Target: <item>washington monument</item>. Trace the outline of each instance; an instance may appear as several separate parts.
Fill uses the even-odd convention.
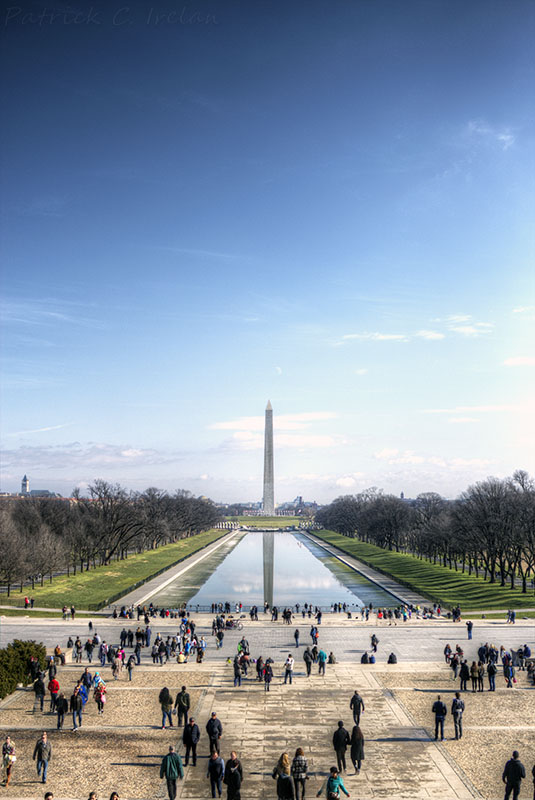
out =
[[[266,516],[271,516],[275,514],[274,493],[273,445],[273,409],[269,400],[265,412],[265,435],[264,458],[264,473],[263,496],[263,514]]]

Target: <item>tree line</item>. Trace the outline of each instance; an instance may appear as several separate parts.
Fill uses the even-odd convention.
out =
[[[391,550],[408,553],[441,565],[482,577],[492,583],[499,582],[501,586],[509,585],[511,590],[521,583],[522,592],[527,593],[528,583],[535,576],[535,481],[524,471],[516,471],[513,476],[505,479],[490,478],[470,486],[455,500],[448,500],[433,492],[422,493],[413,500],[402,499],[374,487],[356,495],[341,496],[317,512],[316,520],[322,527]]]
[[[1,498],[0,511],[0,528],[2,532],[2,557],[0,561],[0,579],[7,586],[8,594],[13,585],[29,581],[33,589],[37,580],[42,586],[46,577],[51,581],[58,572],[74,573],[109,563],[113,559],[125,559],[129,552],[141,552],[197,534],[214,526],[221,514],[210,500],[193,496],[187,491],[179,490],[172,495],[152,487],[143,492],[130,492],[120,485],[97,480],[88,487],[86,496],[75,490],[71,499],[27,498]]]

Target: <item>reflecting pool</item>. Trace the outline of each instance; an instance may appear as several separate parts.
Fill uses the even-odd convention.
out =
[[[255,604],[262,608],[265,598],[270,605],[282,606],[308,603],[328,609],[334,602],[345,603],[355,608],[372,603],[374,607],[398,605],[398,600],[341,562],[302,534],[268,532],[241,533],[150,599],[157,605],[173,608],[185,603],[205,607],[215,603],[228,601],[233,605],[240,601],[246,609]]]

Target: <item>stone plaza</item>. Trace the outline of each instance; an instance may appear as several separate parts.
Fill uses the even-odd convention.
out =
[[[513,749],[518,749],[529,775],[535,758],[535,691],[524,672],[517,671],[518,684],[508,690],[499,674],[496,693],[465,693],[464,737],[453,741],[453,723],[448,713],[445,742],[435,742],[431,707],[439,692],[450,708],[454,690],[459,688],[442,656],[444,645],[460,642],[470,663],[482,641],[516,648],[534,635],[531,619],[508,627],[504,621],[476,621],[473,641],[467,642],[465,625],[447,621],[415,620],[389,627],[387,622],[350,620],[341,614],[325,614],[320,629],[319,647],[336,655],[337,664],[327,665],[325,677],[318,675],[316,664],[307,679],[302,658],[310,624],[297,615],[289,626],[261,614],[258,623],[245,618],[243,632],[227,631],[222,650],[216,650],[211,634],[211,614],[197,614],[197,632],[209,640],[204,663],[154,665],[145,651],[130,684],[125,670],[115,682],[107,665],[102,671],[109,690],[104,715],[100,717],[90,696],[81,731],[73,733],[67,715],[64,731],[57,731],[55,714],[34,712],[32,688],[21,688],[2,703],[0,722],[4,736],[10,734],[18,750],[9,795],[20,800],[44,797],[44,787],[38,782],[32,752],[40,732],[48,730],[53,749],[46,789],[54,792],[54,800],[85,800],[91,790],[102,800],[116,790],[122,800],[166,798],[165,782],[159,779],[160,762],[172,743],[183,754],[180,729],[162,729],[158,693],[166,685],[174,697],[184,683],[191,695],[191,710],[201,730],[197,767],[187,766],[178,796],[184,798],[208,798],[211,790],[206,771],[209,749],[205,726],[214,709],[224,726],[220,752],[225,759],[236,749],[243,766],[242,800],[263,800],[277,796],[271,773],[282,751],[293,757],[296,747],[303,747],[309,766],[308,797],[315,795],[335,760],[331,737],[340,719],[351,733],[353,722],[348,702],[357,688],[367,705],[360,722],[365,739],[365,758],[359,775],[355,775],[349,760],[345,784],[353,798],[438,798],[445,800],[476,798],[495,800],[503,796],[501,772]],[[87,621],[30,621],[2,618],[2,644],[15,637],[37,639],[52,647],[58,643],[64,648],[69,635],[87,634]],[[240,688],[233,685],[232,658],[242,634],[248,639],[252,657],[273,658],[275,676],[269,694],[255,679],[254,666]],[[58,671],[58,680],[68,698],[87,661],[80,665],[68,663]],[[124,621],[103,619],[94,625],[107,642],[116,642]],[[378,663],[364,666],[359,661],[374,631],[379,639]],[[283,663],[289,651],[297,658],[293,685],[283,683]],[[150,626],[164,635],[176,633],[177,621],[154,619]],[[301,630],[301,645],[297,650],[292,636],[296,626]],[[385,664],[390,651],[397,652],[398,665]],[[530,793],[528,776],[520,797]]]

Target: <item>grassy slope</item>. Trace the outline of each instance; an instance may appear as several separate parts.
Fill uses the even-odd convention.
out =
[[[229,532],[224,530],[210,530],[189,538],[138,555],[134,555],[123,561],[114,561],[108,566],[103,566],[71,577],[63,576],[55,578],[51,584],[46,582],[43,587],[37,586],[31,591],[25,586],[22,592],[12,593],[9,599],[6,594],[0,594],[0,605],[22,606],[25,594],[34,596],[36,606],[55,608],[73,604],[80,609],[92,609],[106,603],[107,599],[118,593],[125,594],[135,585],[145,581],[216,540]]]
[[[396,580],[400,583],[447,607],[451,607],[459,603],[463,610],[482,610],[530,607],[535,607],[535,598],[533,593],[523,594],[518,590],[512,590],[485,582],[482,578],[478,578],[418,559],[410,555],[393,552],[343,536],[331,531],[323,531],[314,533],[326,541]]]

